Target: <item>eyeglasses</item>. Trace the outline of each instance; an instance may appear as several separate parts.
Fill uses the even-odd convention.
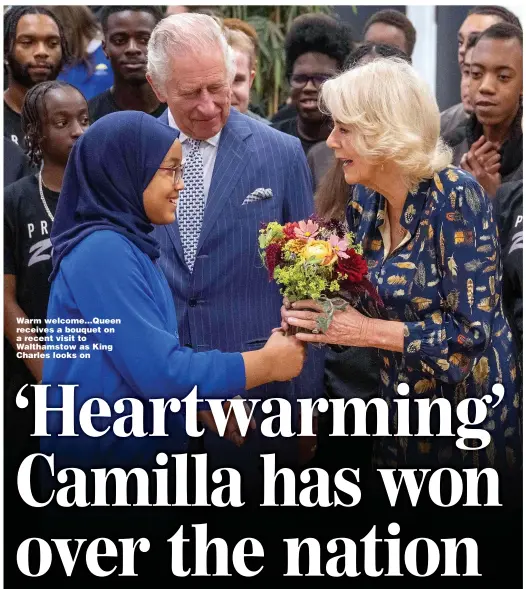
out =
[[[321,85],[331,77],[330,75],[316,74],[310,76],[303,74],[297,74],[291,76],[290,80],[290,84],[292,88],[303,89],[307,84],[311,80],[316,89],[319,89]]]
[[[175,167],[166,167],[160,166],[159,169],[162,170],[171,171],[173,174],[173,185],[176,186],[183,177],[184,175],[185,161],[183,160],[179,166]]]

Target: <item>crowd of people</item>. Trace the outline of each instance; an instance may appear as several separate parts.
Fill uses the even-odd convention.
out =
[[[255,411],[256,428],[240,443],[234,423],[231,436],[219,438],[206,405],[200,413],[207,430],[203,439],[186,439],[183,423],[174,418],[172,437],[162,443],[173,451],[207,451],[210,467],[234,466],[244,473],[247,496],[257,498],[261,485],[260,454],[274,452],[280,464],[298,468],[311,463],[330,470],[360,465],[366,479],[373,465],[420,466],[487,464],[510,472],[520,467],[522,312],[522,27],[517,17],[502,6],[472,7],[458,32],[462,101],[440,114],[435,98],[411,65],[417,30],[400,10],[380,10],[368,20],[358,42],[350,24],[324,14],[303,14],[293,22],[283,45],[290,97],[269,121],[250,99],[258,62],[258,35],[248,23],[193,11],[134,6],[12,6],[4,13],[4,62],[7,66],[4,99],[4,324],[5,344],[4,397],[14,465],[37,444],[15,408],[15,394],[24,383],[79,382],[82,399],[103,394],[114,401],[121,397],[184,396],[197,384],[202,398],[243,396],[297,398],[395,399],[399,383],[408,383],[414,395],[458,401],[487,393],[495,382],[505,386],[505,399],[491,418],[492,451],[465,454],[449,439],[333,438],[330,413],[317,418],[310,438],[263,437],[258,429],[263,413]],[[328,333],[316,334],[318,307],[312,300],[285,307],[277,287],[269,282],[258,255],[258,232],[263,221],[294,222],[313,215],[344,220],[364,248],[370,279],[386,306],[383,316],[371,317],[360,306],[336,313]],[[45,343],[22,359],[17,353],[34,340],[16,329],[20,322],[48,317],[120,317],[126,325],[113,340],[114,347],[87,360],[44,359]],[[153,464],[155,450],[146,441],[79,437],[72,442],[54,436],[41,442],[62,463]],[[285,337],[290,325],[313,331]],[[390,404],[390,421],[396,423],[396,404]],[[59,389],[52,401],[61,404]]]

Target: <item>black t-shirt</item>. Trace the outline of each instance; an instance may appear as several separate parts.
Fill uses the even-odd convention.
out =
[[[289,119],[297,117],[297,110],[293,105],[289,104],[283,104],[278,110],[271,118],[270,120],[272,124],[280,122]]]
[[[495,202],[498,214],[499,228],[503,260],[503,304],[518,347],[522,352],[523,322],[523,180],[504,183],[497,191]]]
[[[4,136],[4,188],[16,181],[29,174],[33,171],[28,158],[24,153],[21,148],[8,138]]]
[[[312,141],[303,139],[299,135],[297,125],[297,117],[281,121],[276,123],[272,123],[272,127],[278,130],[288,134],[299,138],[302,144],[305,154],[307,154],[311,147],[319,143],[319,140]]]
[[[52,269],[50,236],[52,223],[44,207],[39,192],[37,175],[30,175],[8,186],[4,191],[4,274],[16,275],[16,294],[17,302],[29,318],[45,320],[47,313],[47,308],[51,285],[48,280]],[[36,382],[22,360],[17,358],[15,351],[4,336],[4,385],[6,390],[11,390],[18,385]],[[43,187],[44,196],[51,213],[55,214],[59,193],[53,192]]]
[[[122,110],[115,102],[110,88],[108,90],[92,98],[88,102],[90,122],[93,123],[97,120],[106,115],[115,112],[119,112]],[[157,118],[161,116],[166,109],[167,105],[161,102],[157,109],[149,114]]]
[[[25,148],[24,136],[22,131],[21,116],[9,107],[4,99],[4,136],[18,145],[23,149]]]

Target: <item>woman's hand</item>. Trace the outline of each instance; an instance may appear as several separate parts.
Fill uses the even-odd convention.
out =
[[[295,338],[287,336],[281,329],[274,329],[270,337],[262,350],[268,355],[270,362],[272,378],[273,381],[287,381],[299,375],[303,367],[306,356],[306,352],[305,345],[300,342]]]
[[[346,346],[363,347],[368,347],[368,335],[372,321],[350,306],[345,310],[336,310],[329,328],[326,333],[316,333],[319,328],[316,320],[323,311],[320,305],[312,300],[304,300],[293,303],[292,308],[287,309],[288,300],[281,309],[282,322],[282,328],[285,329],[287,325],[303,328],[315,333],[297,333],[296,338],[309,343],[322,343]]]

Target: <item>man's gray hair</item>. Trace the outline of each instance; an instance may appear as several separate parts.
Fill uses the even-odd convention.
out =
[[[213,54],[220,48],[223,53],[229,82],[233,81],[236,71],[235,57],[223,34],[221,27],[215,19],[205,14],[193,13],[182,13],[167,17],[160,21],[152,32],[148,45],[148,65],[147,70],[151,77],[154,84],[163,88],[173,73],[171,69],[171,57],[191,53],[196,53],[204,55]]]

